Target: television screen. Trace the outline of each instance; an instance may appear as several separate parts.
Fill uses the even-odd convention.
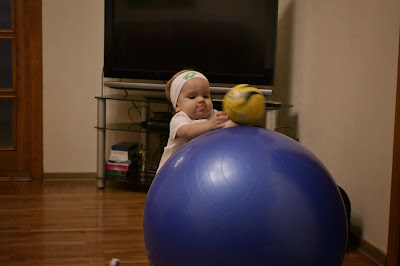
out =
[[[274,78],[277,20],[277,0],[130,0],[105,0],[105,42],[104,77],[141,79],[168,80],[178,71],[188,68],[200,71],[206,75],[212,83],[245,83],[257,85],[273,85]]]

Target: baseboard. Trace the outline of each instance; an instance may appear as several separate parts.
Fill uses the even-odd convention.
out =
[[[96,173],[92,172],[94,173],[44,173],[43,176],[43,180],[46,181],[59,181],[78,180],[95,180],[96,174]]]
[[[386,261],[386,253],[381,250],[373,245],[367,241],[358,237],[351,233],[350,233],[349,237],[349,241],[350,249],[354,249],[357,250],[362,253],[367,257],[378,265],[380,266],[384,266]]]
[[[31,181],[31,177],[29,176],[0,176],[0,182],[24,182]]]

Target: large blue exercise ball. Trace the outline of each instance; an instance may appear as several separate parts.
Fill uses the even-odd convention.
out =
[[[146,250],[151,264],[157,266],[165,265],[178,266],[205,265],[290,265],[303,266],[318,265],[341,265],[345,253],[347,237],[347,226],[345,208],[338,188],[325,167],[311,152],[292,139],[279,133],[260,128],[248,127],[234,127],[210,132],[192,140],[175,153],[161,168],[149,190],[145,205],[143,220],[143,231]]]

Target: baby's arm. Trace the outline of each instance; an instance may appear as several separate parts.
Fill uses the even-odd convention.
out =
[[[183,138],[189,141],[209,131],[225,127],[226,123],[229,119],[225,112],[221,111],[218,111],[213,118],[206,122],[188,125],[184,125],[179,128],[176,133],[176,137]]]

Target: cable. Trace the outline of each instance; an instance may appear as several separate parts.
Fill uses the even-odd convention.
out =
[[[131,121],[135,124],[137,123],[132,117],[130,113],[131,113],[131,109],[134,109],[134,107],[130,107],[128,110],[128,115]]]
[[[147,108],[151,115],[155,114],[154,113],[154,111],[150,109],[150,107],[146,105],[137,106],[135,102],[136,101],[131,101],[131,102],[133,106],[128,109],[128,115],[131,121],[135,122],[133,123],[138,123],[132,118],[131,114],[131,110],[133,109],[135,110],[140,114],[138,115],[142,115],[142,111],[141,113],[140,108],[144,107]]]

